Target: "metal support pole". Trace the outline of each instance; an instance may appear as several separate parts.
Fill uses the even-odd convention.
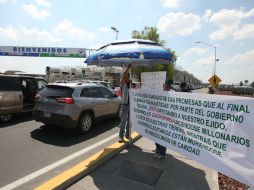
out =
[[[132,143],[131,132],[131,126],[130,113],[130,109],[129,112],[129,116],[128,120],[129,118],[128,126],[127,126],[129,129],[129,135],[128,133],[129,137],[129,145],[133,144]]]
[[[129,118],[128,116],[129,121],[128,124],[129,132],[128,136],[129,134],[129,145],[133,144],[132,143],[131,132],[131,123],[130,110],[131,112],[130,107],[130,100],[129,103]],[[130,77],[131,75],[131,69],[130,67],[129,71]],[[130,92],[129,94],[129,100],[130,98]]]
[[[216,46],[214,46],[215,52],[215,57],[214,70],[214,75],[216,75],[216,61],[217,63],[216,54]]]

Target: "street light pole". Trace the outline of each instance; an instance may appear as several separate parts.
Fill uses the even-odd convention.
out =
[[[115,31],[116,33],[116,41],[118,38],[118,34],[119,30],[116,28],[112,26],[111,25],[111,29]]]
[[[220,60],[216,58],[216,46],[211,45],[206,43],[197,41],[197,42],[194,43],[200,43],[214,48],[215,53],[214,56],[215,54],[214,67],[213,74],[216,75],[216,62]]]

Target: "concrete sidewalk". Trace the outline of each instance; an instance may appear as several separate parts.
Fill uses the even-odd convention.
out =
[[[167,149],[167,155],[165,159],[159,159],[153,158],[154,153],[151,150],[155,148],[154,142],[153,142],[143,137],[132,144],[125,149],[114,150],[115,155],[106,161],[101,163],[97,168],[92,170],[78,181],[67,188],[69,190],[115,190],[113,189],[122,190],[156,190],[154,189],[163,190],[170,190],[168,189],[176,190],[180,189],[184,190],[188,189],[189,190],[205,190],[209,189],[214,190],[218,190],[218,181],[217,172],[206,167],[177,153]],[[63,189],[59,187],[58,189]]]

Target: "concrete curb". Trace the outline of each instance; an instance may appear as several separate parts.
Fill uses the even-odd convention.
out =
[[[113,157],[115,155],[119,153],[129,145],[128,141],[123,142],[125,143],[115,143],[100,151],[75,166],[60,174],[46,182],[35,188],[35,190],[56,189],[64,189],[68,187],[88,174],[106,161]],[[133,143],[142,137],[138,133],[134,132],[131,134],[132,140],[131,142]]]

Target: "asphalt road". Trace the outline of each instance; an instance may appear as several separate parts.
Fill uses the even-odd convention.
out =
[[[206,94],[208,92],[208,88],[200,88],[202,89],[192,90],[192,93],[201,93]]]
[[[96,123],[92,129],[85,135],[80,135],[73,130],[47,126],[39,122],[35,122],[32,118],[31,114],[23,114],[18,116],[15,120],[7,124],[0,123],[0,188],[18,180],[66,157],[74,153],[97,143],[113,135],[118,133],[119,129],[117,126],[120,122],[115,119],[107,119]],[[116,138],[100,146],[93,149],[53,170],[46,173],[36,178],[33,182],[20,186],[16,189],[30,189],[38,184],[68,168],[103,148],[116,141]]]

